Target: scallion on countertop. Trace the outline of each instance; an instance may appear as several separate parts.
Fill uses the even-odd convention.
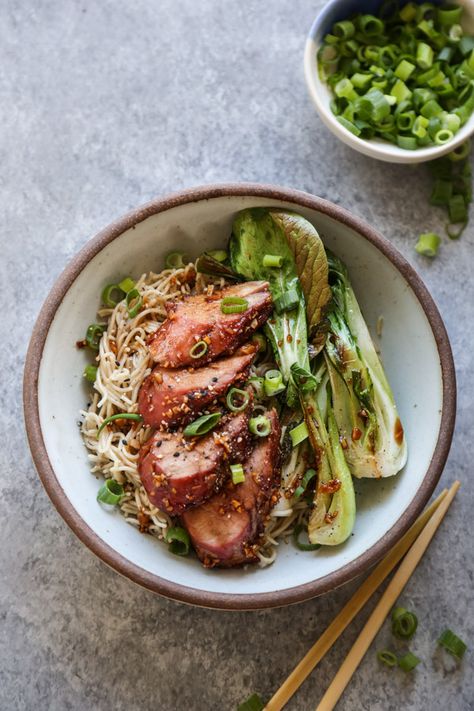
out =
[[[258,694],[254,693],[247,700],[238,705],[237,711],[263,711],[265,705],[261,698]]]
[[[417,242],[415,246],[415,250],[420,254],[432,258],[436,256],[438,252],[439,247],[441,243],[441,238],[437,234],[433,233],[422,233],[419,237]]]
[[[392,633],[397,637],[401,639],[411,639],[415,633],[418,625],[418,620],[415,614],[403,607],[397,606],[392,610],[391,617],[391,621]]]
[[[454,633],[449,629],[445,629],[442,633],[438,639],[438,644],[445,648],[448,652],[457,658],[462,659],[466,650],[467,650],[467,646],[463,640],[462,640]]]

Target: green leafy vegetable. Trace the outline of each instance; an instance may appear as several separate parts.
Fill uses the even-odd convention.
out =
[[[335,304],[333,311],[329,314],[330,330],[324,353],[331,383],[334,413],[342,441],[345,448],[344,453],[353,476],[378,478],[395,475],[406,463],[407,451],[405,437],[392,392],[361,312],[349,279],[346,267],[338,258],[330,253],[329,258],[331,286]]]

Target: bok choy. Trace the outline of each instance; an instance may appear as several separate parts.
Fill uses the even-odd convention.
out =
[[[241,211],[235,220],[230,245],[230,262],[233,270],[247,279],[263,279],[269,282],[276,309],[265,327],[287,388],[286,403],[293,408],[301,407],[318,467],[318,480],[315,496],[315,507],[312,512],[308,532],[310,542],[331,545],[342,543],[351,534],[355,517],[355,501],[352,480],[343,455],[333,413],[331,396],[327,396],[322,409],[319,400],[330,388],[323,361],[321,374],[311,374],[309,351],[309,345],[314,355],[324,347],[327,325],[326,316],[331,295],[327,277],[328,269],[325,251],[316,229],[301,216],[276,210],[259,209]],[[285,309],[279,309],[278,304],[287,301],[290,305]],[[297,295],[297,300],[289,298],[288,294]],[[267,255],[281,259],[264,259]],[[264,266],[271,263],[278,266]]]
[[[344,448],[344,453],[352,474],[356,477],[386,477],[395,475],[405,464],[407,456],[405,437],[393,395],[352,288],[345,265],[334,254],[328,253],[329,273],[334,306],[328,317],[330,328],[324,352],[331,384],[334,414]]]

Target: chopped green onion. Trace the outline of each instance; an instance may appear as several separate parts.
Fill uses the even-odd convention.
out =
[[[205,340],[200,340],[193,345],[189,352],[190,357],[194,359],[198,359],[203,357],[207,353],[208,349],[208,345]]]
[[[96,367],[98,366],[91,365],[87,365],[84,369],[83,374],[86,379],[91,383],[95,383],[98,368]]]
[[[241,412],[247,407],[250,397],[249,393],[247,391],[234,387],[229,390],[226,399],[227,408],[233,412]]]
[[[408,652],[402,657],[398,659],[398,665],[403,671],[408,672],[413,670],[421,661],[417,656],[410,652]]]
[[[438,145],[443,145],[448,142],[453,138],[453,132],[449,130],[445,129],[442,129],[436,133],[435,138],[435,143]]]
[[[300,301],[300,297],[296,289],[290,289],[284,293],[274,301],[274,307],[277,313],[280,314],[287,311],[291,311],[299,305]]]
[[[261,698],[258,694],[254,693],[245,701],[239,705],[237,711],[263,711],[265,705]]]
[[[298,364],[292,364],[290,369],[295,383],[299,390],[304,392],[313,390],[318,386],[318,381],[316,377],[309,371]]]
[[[466,56],[471,53],[474,48],[474,37],[470,36],[463,36],[459,43],[458,48],[462,55]]]
[[[293,447],[295,447],[306,439],[308,438],[308,432],[307,427],[305,422],[303,421],[289,432]]]
[[[402,607],[396,607],[392,610],[391,617],[391,621],[392,633],[397,637],[401,639],[411,639],[415,633],[418,625],[418,620],[415,614]]]
[[[448,27],[459,23],[462,15],[463,9],[461,6],[451,6],[444,8],[442,7],[437,9],[437,18],[440,24]]]
[[[374,37],[378,35],[382,35],[384,31],[384,25],[383,21],[373,15],[367,14],[359,17],[357,22],[360,30],[364,34],[368,37]]]
[[[89,348],[98,352],[100,340],[104,331],[106,330],[106,324],[91,324],[87,328],[85,340]]]
[[[266,437],[270,434],[271,430],[271,423],[268,417],[260,415],[256,417],[252,417],[249,421],[249,431],[253,434],[259,437]]]
[[[105,480],[104,485],[99,490],[96,498],[99,502],[111,505],[117,505],[124,495],[124,489],[122,485],[117,482],[112,478],[110,478]]]
[[[263,258],[262,263],[263,267],[268,267],[281,268],[283,261],[283,257],[279,255],[265,254]]]
[[[410,98],[412,94],[411,90],[407,86],[401,79],[398,79],[396,83],[393,86],[391,90],[390,95],[396,99],[397,103],[400,103]]]
[[[333,32],[336,37],[345,39],[349,39],[354,36],[355,32],[355,28],[353,23],[350,20],[344,21],[336,22],[333,27]]]
[[[424,256],[431,257],[436,257],[439,247],[441,243],[441,238],[437,234],[433,233],[424,233],[419,236],[415,249],[418,253]]]
[[[273,370],[267,371],[264,377],[264,385],[265,393],[267,397],[271,397],[276,395],[285,390],[285,386],[283,380],[282,373],[278,370]]]
[[[422,106],[420,111],[421,115],[429,119],[430,118],[438,115],[442,112],[442,108],[439,104],[435,99],[431,99]]]
[[[451,180],[437,179],[434,182],[434,183],[430,201],[432,205],[443,206],[449,204],[449,201],[452,196],[453,184]]]
[[[135,287],[135,283],[131,277],[125,277],[120,283],[119,281],[118,287],[126,294],[130,291]]]
[[[116,284],[110,284],[105,286],[102,292],[101,297],[101,303],[108,307],[112,308],[116,306],[118,302],[123,299],[124,293],[122,289]],[[112,297],[115,296],[115,298]]]
[[[179,269],[185,267],[185,253],[177,251],[175,252],[171,252],[166,256],[165,261],[166,268],[171,269]]]
[[[228,253],[224,250],[221,250],[217,249],[215,250],[210,250],[210,251],[206,253],[211,257],[217,261],[221,263],[227,261],[228,257]]]
[[[108,417],[104,420],[100,426],[97,431],[97,438],[98,438],[103,429],[110,423],[114,421],[121,420],[130,420],[138,422],[142,422],[143,418],[140,414],[130,413],[119,413]]]
[[[183,436],[188,437],[201,436],[211,431],[217,424],[221,418],[221,412],[216,412],[210,414],[204,415],[198,418],[186,426],[183,432]]]
[[[377,658],[380,662],[389,667],[393,667],[397,666],[398,660],[397,656],[389,650],[382,650],[377,653]]]
[[[225,314],[231,314],[242,313],[248,310],[248,302],[246,299],[239,297],[224,297],[221,301],[221,312]]]
[[[294,493],[294,498],[300,498],[306,490],[308,484],[316,475],[316,470],[311,468],[306,471],[303,477],[300,484],[296,489]]]
[[[188,533],[183,527],[169,527],[164,536],[165,541],[167,542],[169,551],[175,555],[186,556],[189,554],[190,544],[190,538]]]
[[[394,72],[395,76],[403,81],[407,81],[416,68],[416,66],[410,62],[405,59],[403,59],[398,65]]]
[[[454,633],[449,629],[443,631],[438,640],[438,644],[444,648],[451,654],[460,660],[464,655],[467,649],[467,646],[463,640],[462,640]]]
[[[299,524],[295,526],[293,533],[293,537],[295,544],[299,550],[306,551],[313,551],[319,549],[321,546],[321,544],[313,544],[304,542],[300,540],[301,533],[306,533],[306,529],[304,525]]]
[[[242,464],[238,463],[239,464],[234,464],[230,465],[231,476],[233,484],[236,485],[245,482],[245,475],[244,470]]]
[[[126,294],[126,302],[129,318],[134,318],[139,312],[142,305],[142,298],[140,294],[135,287]]]
[[[409,136],[397,135],[397,142],[400,147],[409,150],[415,150],[418,146],[416,138]]]
[[[261,399],[265,397],[264,381],[264,377],[253,376],[248,379],[247,383],[252,386],[255,392],[257,399]]]
[[[349,121],[342,116],[337,116],[337,120],[342,126],[348,130],[353,134],[360,137],[361,131],[355,124],[350,121]]]
[[[406,23],[410,22],[416,18],[418,12],[417,7],[413,2],[408,2],[404,7],[400,9],[399,14],[401,20]]]
[[[451,197],[448,204],[449,216],[451,223],[464,223],[467,219],[467,210],[465,201],[463,196],[455,194]]]
[[[417,46],[416,62],[419,67],[424,70],[428,69],[432,66],[434,54],[431,46],[423,42],[419,42]]]
[[[447,234],[450,239],[457,239],[461,236],[465,229],[467,225],[467,221],[457,227],[453,227],[451,224],[447,224],[445,229]]]

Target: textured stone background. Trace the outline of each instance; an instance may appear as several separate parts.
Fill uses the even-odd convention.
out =
[[[471,441],[473,421],[473,228],[457,243],[444,243],[439,258],[432,263],[414,254],[413,244],[418,231],[443,228],[441,213],[428,205],[429,183],[425,168],[406,168],[372,162],[338,143],[321,125],[306,93],[302,72],[304,38],[322,1],[230,0],[96,0],[2,0],[0,7],[0,132],[2,333],[0,527],[0,709],[181,710],[232,709],[253,690],[269,697],[358,585],[354,583],[324,597],[292,608],[258,613],[221,613],[191,608],[161,599],[118,576],[89,554],[54,511],[34,471],[24,436],[20,395],[22,363],[34,319],[56,276],[88,237],[128,209],[167,191],[213,181],[254,180],[293,186],[326,197],[354,211],[386,234],[419,270],[437,300],[452,339],[460,386],[457,434],[442,484],[461,477],[464,487],[443,527],[401,599],[420,616],[420,628],[412,647],[425,661],[411,677],[379,668],[372,647],[339,704],[340,710],[466,710],[474,706],[473,654],[469,651],[460,670],[445,664],[434,654],[436,634],[447,623],[474,646],[472,512],[474,506]],[[311,710],[355,637],[368,612],[352,626],[287,707],[294,711]],[[376,639],[377,649],[391,641],[386,629]]]

